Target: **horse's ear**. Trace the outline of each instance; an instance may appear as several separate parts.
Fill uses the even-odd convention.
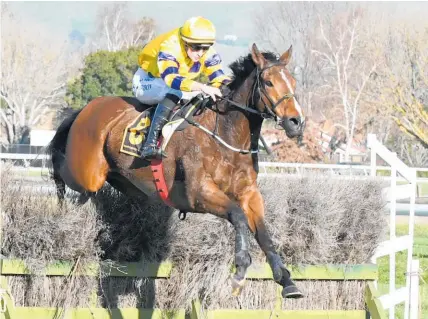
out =
[[[251,52],[252,58],[255,64],[261,68],[263,68],[266,62],[265,58],[263,56],[260,52],[255,43],[253,43]]]
[[[290,45],[290,48],[280,57],[280,61],[286,65],[288,64],[291,58],[292,52],[292,45]]]

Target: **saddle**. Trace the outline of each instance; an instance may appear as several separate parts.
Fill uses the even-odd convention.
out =
[[[145,142],[145,138],[148,133],[150,126],[156,107],[156,105],[143,104],[133,97],[120,97],[123,99],[129,104],[133,105],[136,110],[140,112],[138,116],[125,128],[122,141],[120,152],[137,157],[141,157],[141,144]],[[200,96],[197,96],[190,100],[181,100],[171,113],[169,120],[162,130],[162,139],[160,147],[163,152],[168,144],[168,143],[174,132],[183,130],[190,124],[186,119],[192,121],[193,117],[202,113],[204,109],[205,104]]]

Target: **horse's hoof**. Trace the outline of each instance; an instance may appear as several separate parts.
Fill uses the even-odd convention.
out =
[[[299,289],[294,285],[289,285],[291,286],[284,287],[282,291],[282,297],[285,298],[299,299],[304,297],[303,293],[299,291]]]
[[[240,281],[234,278],[232,278],[232,294],[234,297],[239,296],[244,286],[245,282],[245,278],[241,280]]]

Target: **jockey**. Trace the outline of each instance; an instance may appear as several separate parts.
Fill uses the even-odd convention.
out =
[[[149,132],[142,150],[141,157],[149,160],[159,156],[157,145],[159,134],[166,123],[172,110],[181,98],[190,99],[202,92],[208,95],[215,101],[217,96],[222,96],[219,87],[230,82],[230,78],[225,75],[221,63],[221,59],[212,46],[215,41],[215,27],[210,21],[202,17],[193,17],[186,21],[183,26],[161,35],[150,42],[145,46],[139,57],[139,67],[133,78],[133,93],[140,102],[148,104],[154,104],[158,103]],[[209,86],[193,80],[201,74],[207,76],[209,80]]]

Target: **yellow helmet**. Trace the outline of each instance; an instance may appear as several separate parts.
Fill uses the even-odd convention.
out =
[[[187,20],[181,28],[180,33],[183,40],[188,43],[201,43],[214,44],[215,40],[216,33],[215,28],[211,21],[200,16],[196,17],[193,17]]]

